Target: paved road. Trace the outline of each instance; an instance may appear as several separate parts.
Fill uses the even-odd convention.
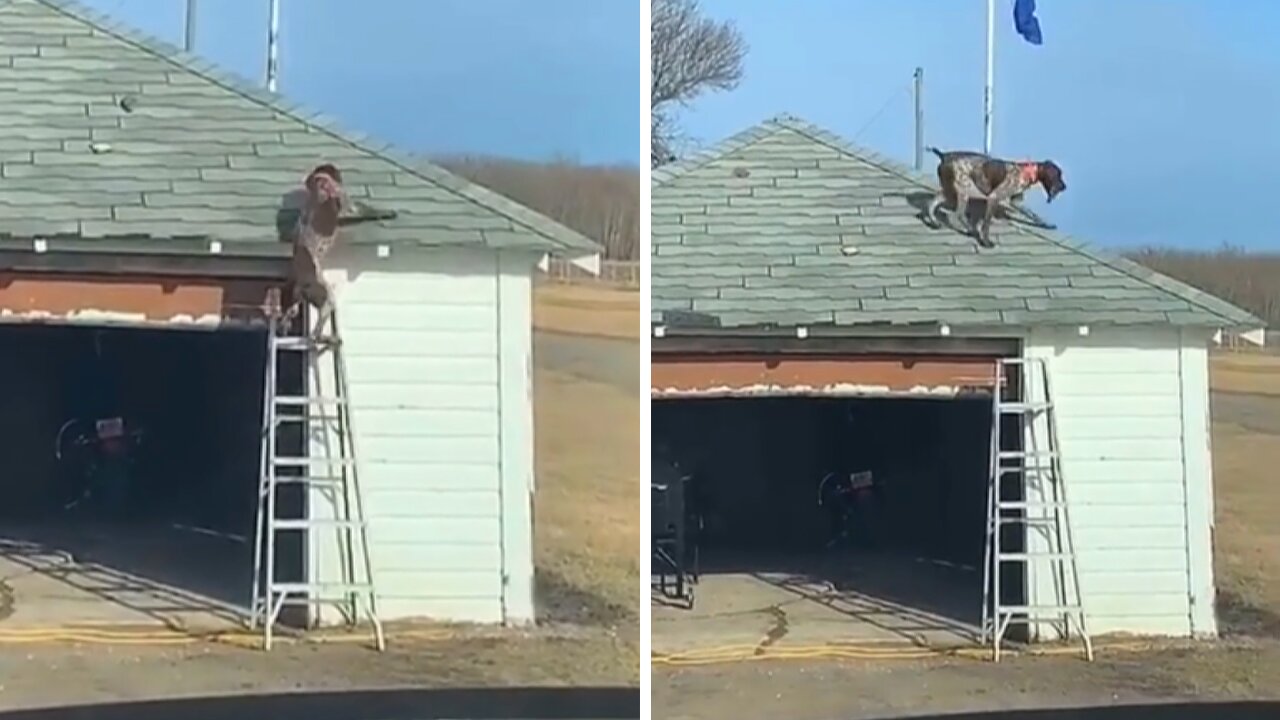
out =
[[[365,720],[369,718],[400,718],[418,720],[453,718],[640,718],[640,690],[626,687],[554,688],[498,688],[357,690],[334,692],[291,692],[276,694],[242,694],[230,693],[200,697],[39,708],[0,713],[0,720],[69,720],[74,717],[131,720],[171,718],[213,719],[264,718],[307,720]]]
[[[546,331],[534,331],[533,350],[534,361],[537,366],[562,372],[591,381],[609,384],[628,392],[638,392],[640,385],[640,344],[632,341],[557,333]]]
[[[1212,419],[1240,425],[1256,432],[1268,434],[1280,435],[1280,397],[1272,395],[1228,392],[1212,392],[1211,397]]]

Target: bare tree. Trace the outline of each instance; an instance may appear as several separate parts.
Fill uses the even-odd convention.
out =
[[[604,246],[606,258],[613,260],[638,260],[640,252],[640,173],[635,166],[582,166],[567,160],[543,163],[484,156],[437,157],[436,161],[451,171],[543,214],[595,240]]]
[[[1130,258],[1152,269],[1222,298],[1253,313],[1268,324],[1268,328],[1280,328],[1280,253],[1257,251],[1250,252],[1237,247],[1225,246],[1216,251],[1199,251],[1154,247],[1142,248],[1125,253]]]
[[[702,16],[697,0],[652,0],[652,26],[651,49],[652,75],[651,99],[652,121],[651,125],[652,143],[651,163],[653,167],[675,160],[674,144],[677,137],[677,130],[670,115],[673,105],[684,106],[708,90],[726,91],[736,88],[742,77],[742,66],[747,48],[742,36],[731,22],[718,22]]]

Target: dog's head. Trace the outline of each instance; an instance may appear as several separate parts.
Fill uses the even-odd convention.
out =
[[[1052,202],[1054,198],[1067,188],[1061,168],[1051,160],[1046,160],[1038,163],[1037,181],[1045,190],[1048,202]]]
[[[346,197],[342,184],[342,174],[334,165],[327,163],[315,167],[307,177],[304,183],[317,205],[332,204],[339,210],[345,205]]]

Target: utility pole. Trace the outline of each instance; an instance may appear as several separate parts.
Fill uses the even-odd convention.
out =
[[[197,0],[186,0],[185,23],[184,50],[189,54],[194,52],[196,31],[196,26]]]
[[[277,86],[278,64],[279,5],[279,0],[269,0],[269,22],[267,52],[266,81],[266,87],[268,91],[275,92]]]
[[[915,171],[921,171],[923,166],[924,138],[924,117],[922,100],[924,71],[922,67],[916,67],[914,73],[914,167]]]

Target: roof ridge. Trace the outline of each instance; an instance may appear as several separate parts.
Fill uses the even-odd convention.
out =
[[[181,69],[260,105],[325,133],[338,141],[375,156],[426,182],[439,186],[461,198],[500,215],[555,244],[568,249],[601,251],[600,244],[576,231],[504,196],[425,160],[418,160],[414,153],[396,147],[394,143],[378,141],[366,133],[342,127],[334,117],[322,112],[309,110],[303,104],[250,84],[243,78],[161,39],[148,34],[87,6],[78,0],[33,0],[38,3],[113,36]]]
[[[655,187],[663,185],[725,155],[770,136],[784,128],[783,121],[791,116],[780,114],[743,130],[706,148],[674,162],[651,169],[651,186]]]
[[[1018,227],[1015,231],[1035,236],[1071,252],[1076,253],[1156,289],[1176,296],[1185,301],[1232,323],[1266,325],[1251,313],[1209,293],[1123,257],[1092,246],[1085,241],[1060,232],[1028,227]],[[895,160],[856,145],[827,130],[797,117],[788,116],[784,119],[775,119],[765,122],[776,123],[912,182],[923,185],[935,191],[937,186],[922,174]]]

